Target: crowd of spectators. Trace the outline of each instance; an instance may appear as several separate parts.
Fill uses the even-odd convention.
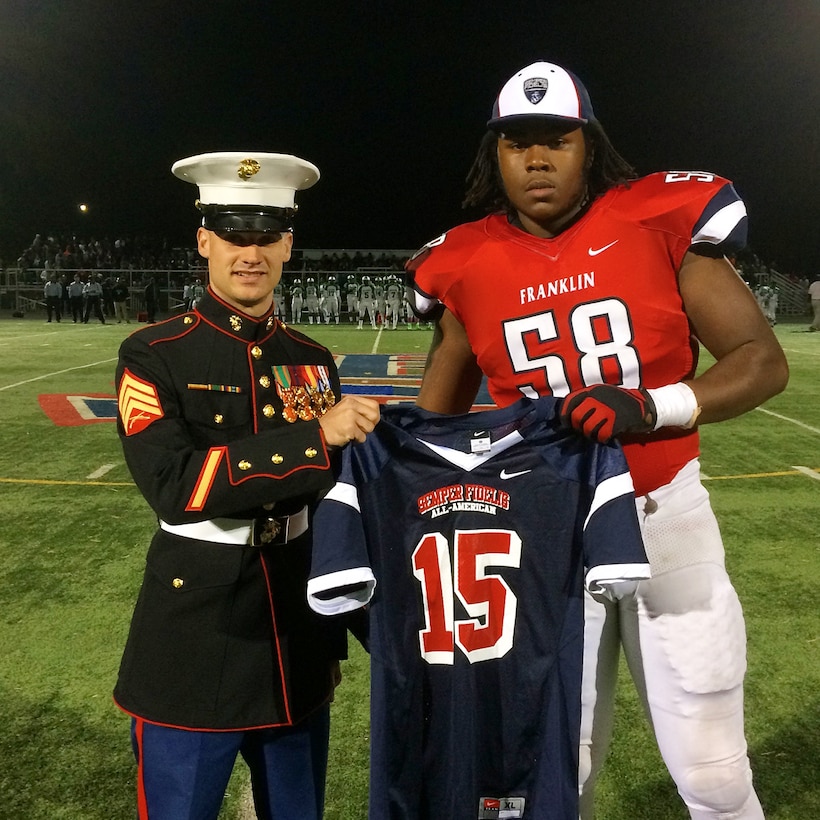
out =
[[[68,288],[75,277],[84,287],[94,280],[102,287],[101,303],[103,316],[109,319],[114,316],[114,301],[111,296],[112,288],[119,282],[129,290],[129,305],[133,313],[144,309],[142,293],[147,282],[154,281],[159,297],[159,310],[179,310],[191,306],[185,294],[198,283],[206,281],[206,262],[199,255],[195,246],[177,247],[167,239],[145,236],[86,238],[73,233],[45,232],[36,234],[30,245],[18,255],[14,280],[4,280],[16,287],[30,288],[29,298],[39,299],[34,293],[53,280],[62,289],[61,314],[70,315]],[[303,251],[295,251],[285,270],[285,282],[296,276],[313,272],[357,273],[374,271],[397,272],[402,270],[409,251]]]
[[[17,261],[17,267],[22,270],[41,270],[47,272],[65,270],[186,270],[203,266],[194,248],[173,247],[167,239],[142,236],[117,238],[84,238],[71,234],[37,233],[28,248],[21,253]]]
[[[303,255],[301,261],[301,270],[308,271],[320,271],[353,272],[360,270],[372,270],[401,271],[408,256],[406,252],[390,251],[382,251],[377,253],[357,250],[351,254],[345,251],[339,252],[325,253],[318,257],[308,254]],[[294,261],[299,265],[299,258]],[[300,269],[292,266],[292,270]]]
[[[769,264],[765,262],[753,251],[745,248],[738,257],[733,261],[735,266],[742,277],[754,292],[762,286],[771,286],[776,279],[783,278],[803,290],[808,289],[809,281],[808,277],[782,272],[779,265],[775,262]]]
[[[36,235],[30,245],[18,257],[16,267],[22,271],[34,272],[36,279],[45,280],[52,272],[67,271],[189,271],[193,274],[204,272],[205,264],[194,247],[176,247],[167,239],[143,236],[114,238],[84,238],[71,234],[45,233]],[[367,251],[357,250],[352,252],[342,251],[327,252],[320,255],[316,252],[296,252],[286,269],[292,271],[325,271],[348,272],[377,269],[391,271],[401,271],[409,253],[401,251]]]

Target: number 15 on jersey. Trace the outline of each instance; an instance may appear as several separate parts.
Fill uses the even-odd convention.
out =
[[[453,558],[451,570],[450,546],[445,535],[439,532],[426,534],[420,540],[412,554],[413,573],[420,583],[426,627],[419,631],[420,654],[430,664],[454,664],[456,646],[472,663],[500,658],[512,649],[517,606],[517,598],[501,575],[487,571],[489,567],[521,567],[521,538],[511,530],[487,530],[456,530],[453,536]],[[460,602],[469,618],[456,620],[454,614],[456,600]]]

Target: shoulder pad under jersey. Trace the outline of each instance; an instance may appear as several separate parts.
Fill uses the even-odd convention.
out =
[[[423,246],[405,263],[405,269],[409,272],[415,271],[423,264],[427,264],[429,259],[435,259],[437,267],[459,267],[471,256],[475,253],[487,237],[485,224],[490,217],[459,225],[440,235]]]
[[[693,249],[711,255],[732,254],[746,245],[747,218],[745,205],[730,181],[711,172],[699,171],[666,171],[652,174],[632,182],[621,191],[614,208],[639,221],[647,227],[665,231],[685,238]]]

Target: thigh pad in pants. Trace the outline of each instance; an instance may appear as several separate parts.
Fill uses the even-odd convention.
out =
[[[669,571],[639,584],[639,618],[644,621],[640,628],[643,655],[651,654],[665,657],[669,668],[681,689],[694,694],[704,694],[729,690],[741,684],[746,670],[746,648],[745,627],[740,602],[723,567],[708,562]],[[655,642],[655,652],[647,653],[646,641]]]

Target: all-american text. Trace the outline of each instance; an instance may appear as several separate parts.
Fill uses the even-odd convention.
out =
[[[475,509],[492,513],[495,507],[505,510],[509,509],[510,498],[509,493],[485,485],[473,484],[457,484],[439,488],[418,498],[418,511],[423,514],[442,507],[448,507],[452,509],[451,505],[463,502],[474,504],[486,505],[487,508],[469,507],[458,506],[458,509]]]

